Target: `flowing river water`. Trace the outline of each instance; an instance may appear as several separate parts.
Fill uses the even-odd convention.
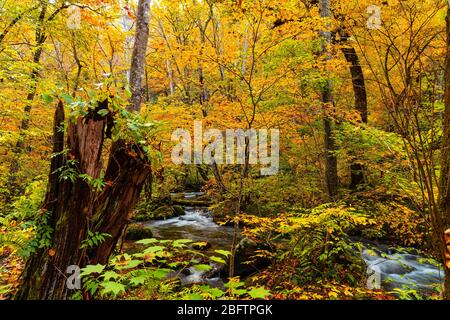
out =
[[[416,253],[407,252],[402,248],[393,248],[382,245],[370,244],[363,241],[364,245],[361,254],[368,267],[368,288],[380,288],[390,291],[397,289],[412,289],[424,293],[429,294],[442,284],[444,275],[438,266]],[[210,250],[219,249],[230,250],[233,236],[233,228],[218,225],[214,222],[210,211],[205,207],[190,207],[186,206],[184,215],[165,220],[151,221],[144,224],[150,227],[155,237],[161,239],[190,239],[196,241],[207,241],[211,246]],[[211,277],[207,277],[205,273],[191,268],[188,274],[181,277],[182,284],[204,282],[214,286],[220,286],[222,282],[220,272]],[[184,199],[193,199],[203,193],[197,192],[185,192]]]

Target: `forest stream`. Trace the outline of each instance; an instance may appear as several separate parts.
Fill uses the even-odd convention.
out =
[[[371,275],[375,271],[379,272],[379,276],[372,276],[375,282],[371,282],[377,289],[376,280],[380,283],[382,289],[389,291],[397,289],[411,289],[430,294],[443,282],[444,275],[440,269],[424,257],[406,248],[393,248],[385,245],[375,244],[359,239],[363,244],[362,257],[368,267],[368,274]],[[216,224],[208,208],[204,207],[184,206],[185,214],[180,216],[164,220],[150,221],[143,224],[151,228],[155,238],[172,240],[177,239],[190,239],[194,241],[206,241],[211,245],[210,250],[231,248],[233,236],[233,228]],[[222,286],[222,278],[226,278],[226,274],[221,274],[220,269],[215,272],[200,271],[190,268],[189,273],[180,275],[182,284],[205,282],[214,286]],[[184,192],[184,199],[194,199],[203,194],[200,192]]]

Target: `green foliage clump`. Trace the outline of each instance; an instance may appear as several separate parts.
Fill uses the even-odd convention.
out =
[[[181,286],[178,276],[185,270],[191,268],[207,272],[214,268],[210,262],[225,263],[224,258],[228,257],[230,252],[222,250],[216,250],[214,256],[208,257],[201,252],[190,249],[195,243],[190,239],[168,240],[159,240],[151,238],[138,241],[136,243],[145,247],[141,252],[130,254],[125,253],[113,257],[108,265],[89,265],[81,270],[81,277],[84,287],[74,295],[74,299],[80,299],[83,292],[100,299],[114,298],[129,299],[187,299],[191,300],[206,299],[221,299],[242,297],[253,298],[265,298],[271,293],[264,288],[260,287],[245,288],[245,283],[236,278],[231,279],[222,289],[211,287],[205,284],[196,284],[186,287]]]
[[[326,204],[302,213],[297,213],[292,219],[293,224],[287,228],[291,236],[292,256],[298,261],[297,268],[298,272],[295,278],[300,283],[309,283],[319,280],[334,280],[353,285],[360,283],[365,274],[366,266],[360,254],[362,248],[360,244],[350,239],[349,234],[358,228],[374,223],[360,212],[340,204]]]

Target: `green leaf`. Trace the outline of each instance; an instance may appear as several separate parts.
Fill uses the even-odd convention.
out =
[[[249,291],[248,294],[254,299],[263,299],[269,296],[270,296],[270,291],[262,287],[258,287],[260,288],[255,288]]]
[[[227,257],[232,254],[231,253],[231,252],[227,250],[215,250],[216,253],[223,255],[226,257]]]
[[[202,294],[197,293],[193,293],[186,296],[187,301],[188,300],[203,300],[202,296],[200,295]]]
[[[62,94],[61,96],[64,101],[69,104],[73,103],[73,98],[68,94]]]
[[[211,259],[209,260],[223,264],[227,263],[226,262],[225,260],[219,257],[213,256],[209,258]]]
[[[147,278],[148,277],[142,276],[136,276],[138,277],[134,277],[130,279],[130,284],[134,286],[136,286],[144,284]]]
[[[197,269],[199,271],[208,271],[212,269],[212,266],[204,264],[196,264],[198,265],[194,265],[193,268]]]
[[[125,95],[128,99],[131,98],[132,94],[131,90],[129,85],[128,84],[125,88],[125,92],[124,90]]]
[[[212,295],[216,298],[222,297],[223,296],[225,292],[221,290],[218,288],[209,288],[204,291],[206,291]]]
[[[174,261],[176,262],[172,262],[167,265],[171,268],[176,268],[180,266],[181,264],[182,266],[182,263],[178,261]]]
[[[101,109],[96,112],[101,116],[104,117],[109,114],[109,110],[107,109]]]
[[[84,268],[81,269],[81,271],[80,276],[82,277],[86,275],[89,275],[93,273],[100,273],[104,270],[105,266],[100,264],[96,264],[98,265],[88,265]]]
[[[112,271],[108,271],[104,273],[103,278],[105,281],[109,281],[108,280],[112,279],[116,280],[119,276],[120,275],[115,272]]]
[[[135,242],[135,243],[140,244],[141,244],[145,245],[150,244],[157,242],[158,242],[158,240],[153,238],[149,239],[143,239]]]
[[[158,279],[162,279],[168,276],[166,275],[172,270],[162,268],[160,269],[155,270],[152,275],[153,277]]]
[[[161,251],[165,249],[165,247],[161,246],[151,246],[153,247],[149,247],[144,250],[145,255],[146,254],[151,253],[155,253]]]
[[[131,122],[129,123],[128,124],[128,128],[133,131],[139,131],[139,128],[138,124]]]
[[[247,292],[247,290],[243,289],[235,289],[237,290],[233,290],[233,294],[241,296],[242,295],[246,294]]]
[[[102,286],[104,289],[100,292],[104,295],[105,294],[111,293],[115,296],[122,292],[125,292],[125,286],[122,284],[114,282],[108,281],[104,282],[103,282],[99,285]]]
[[[120,269],[131,269],[136,267],[142,263],[142,261],[140,260],[130,260],[125,266],[121,266],[117,268]]]
[[[172,244],[173,247],[177,248],[181,248],[185,247],[185,244],[190,243],[193,241],[189,239],[177,239],[179,240],[175,240]]]
[[[49,104],[54,101],[53,97],[52,97],[48,94],[44,93],[43,95],[42,93],[42,98],[44,102],[44,103],[48,105]]]
[[[228,283],[224,284],[224,287],[229,288],[237,288],[241,287],[246,283],[242,282],[229,281]]]

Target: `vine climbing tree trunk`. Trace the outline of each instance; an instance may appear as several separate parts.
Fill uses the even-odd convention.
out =
[[[61,142],[65,139],[57,128],[63,119],[63,105],[59,104],[55,117],[55,141],[54,148],[57,155],[52,160],[48,191],[41,213],[49,218],[42,220],[42,225],[38,226],[37,237],[41,235],[39,230],[51,230],[51,238],[48,245],[37,250],[27,262],[22,279],[22,287],[15,298],[22,299],[66,299],[71,294],[66,285],[66,268],[71,265],[82,267],[88,264],[107,263],[127,223],[130,213],[138,200],[145,181],[149,173],[149,163],[145,154],[131,142],[120,140],[113,143],[109,154],[109,158],[104,175],[105,186],[99,192],[79,176],[86,175],[94,179],[100,178],[103,168],[102,153],[107,136],[105,132],[111,116],[102,116],[100,110],[108,109],[108,99],[99,103],[96,108],[74,122],[69,122],[65,148]],[[127,110],[135,112],[140,112],[143,89],[142,84],[149,31],[148,27],[149,19],[150,0],[139,0],[136,25],[136,34],[130,73],[130,85],[132,93]],[[87,239],[88,231],[95,233],[106,233],[111,235],[97,247],[87,249],[80,245]],[[62,179],[62,171],[54,168],[75,170],[76,176],[72,179]],[[62,155],[64,149],[70,150],[67,156]]]

